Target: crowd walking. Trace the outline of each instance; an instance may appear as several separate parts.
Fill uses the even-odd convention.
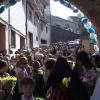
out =
[[[20,50],[16,51],[14,55],[8,54],[7,53],[6,49],[2,50],[0,53],[0,100],[100,100],[100,94],[99,96],[100,86],[99,87],[100,79],[100,55],[89,54],[84,50],[84,48],[75,45],[73,46],[69,45],[66,43],[57,43],[43,48],[34,48],[30,51],[26,50]]]

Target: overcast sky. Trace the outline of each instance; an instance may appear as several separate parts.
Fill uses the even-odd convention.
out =
[[[60,4],[59,0],[58,2],[53,1],[55,0],[50,0],[51,8],[51,14],[55,16],[58,16],[62,18],[67,19],[68,16],[76,16],[76,14],[72,12],[72,10],[66,7],[61,4]]]

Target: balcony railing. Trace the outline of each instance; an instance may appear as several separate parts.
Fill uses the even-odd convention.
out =
[[[28,0],[31,5],[31,7],[32,5],[34,9],[35,7],[34,12],[37,13],[41,20],[43,20],[47,22],[47,20],[45,12],[45,8],[41,1],[42,0]]]

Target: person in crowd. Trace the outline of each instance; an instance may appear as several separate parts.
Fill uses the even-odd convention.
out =
[[[20,83],[21,91],[22,89],[22,93],[23,94],[19,95],[19,99],[17,100],[36,100],[33,94],[33,93],[35,89],[35,81],[30,78],[23,78]],[[15,100],[17,98],[13,99]]]
[[[100,56],[98,55],[94,55],[92,56],[91,57],[91,63],[93,64],[94,68],[94,70],[97,70],[95,71],[100,72]]]
[[[56,59],[52,58],[48,58],[45,63],[44,68],[44,79],[46,83],[47,81],[49,76],[53,70],[54,67],[56,62]]]
[[[22,93],[22,92],[20,88],[20,82],[23,78],[30,77],[30,76],[27,71],[26,68],[27,63],[27,59],[24,57],[22,57],[22,59],[21,57],[17,63],[16,62],[15,71],[17,79],[16,93],[15,95],[19,95],[17,94]]]
[[[0,60],[3,60],[3,56],[1,52],[0,55]]]
[[[0,60],[0,77],[6,76],[10,75],[6,72],[8,72],[8,66],[6,61],[2,60]]]
[[[79,51],[76,56],[76,63],[74,71],[75,69],[79,75],[82,76],[83,74],[84,73],[92,69],[93,67],[93,66],[89,58],[87,53],[84,51]]]
[[[7,80],[5,83],[4,85],[4,82],[2,79],[6,77],[7,78],[11,77],[10,76],[8,72],[8,66],[6,61],[2,60],[0,60],[0,100],[11,100],[12,96],[10,89],[8,87],[10,86],[10,84],[8,84],[9,86],[5,85],[6,83],[6,82],[8,82]],[[1,96],[1,94],[2,94],[2,95]]]
[[[34,60],[33,65],[32,78],[34,79],[36,83],[35,92],[35,96],[38,97],[44,97],[44,83],[43,74],[42,76],[41,72],[39,72],[40,65],[39,61],[35,61]]]
[[[27,70],[26,71],[27,65],[27,58],[25,57],[21,57],[23,58],[20,58],[16,65],[15,70],[16,74],[19,78],[17,79],[23,79],[21,78],[28,77],[29,76]]]
[[[5,95],[5,91],[3,90],[1,78],[5,75],[6,70],[5,70],[7,67],[7,63],[4,61],[0,60],[0,96],[1,100],[6,100]]]
[[[89,58],[87,53],[84,51],[79,51],[77,54],[76,58],[76,62],[74,70],[80,77],[80,78],[86,87],[89,94],[91,97],[94,88],[95,82],[97,75],[94,69],[93,70],[94,67]]]
[[[55,65],[54,69],[53,70],[49,76],[48,78],[46,87],[47,91],[46,100],[80,100],[79,95],[81,98],[81,100],[89,100],[89,97],[85,88],[82,84],[79,78],[77,76],[76,77],[74,73],[72,73],[72,71],[67,61],[64,57],[59,57],[56,62]]]
[[[2,50],[2,55],[5,56],[7,56],[7,50],[5,49]]]

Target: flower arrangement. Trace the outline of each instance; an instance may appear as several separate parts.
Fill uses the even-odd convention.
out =
[[[15,86],[16,84],[17,78],[15,77],[9,76],[5,76],[7,77],[2,77],[1,79],[2,85],[4,89],[4,91],[5,89],[7,93],[11,93],[11,95],[14,91]]]
[[[81,78],[83,82],[86,87],[89,94],[90,95],[92,95],[95,85],[98,75],[98,73],[94,72],[96,71],[91,70],[82,74],[84,75],[81,77]]]
[[[82,77],[83,77],[82,80],[83,78],[83,82],[89,82],[93,80],[97,77],[97,73],[93,71],[87,71],[89,72],[85,72]]]
[[[63,87],[64,85],[67,89],[68,88],[71,81],[71,78],[69,77],[70,78],[64,77],[62,80]]]

